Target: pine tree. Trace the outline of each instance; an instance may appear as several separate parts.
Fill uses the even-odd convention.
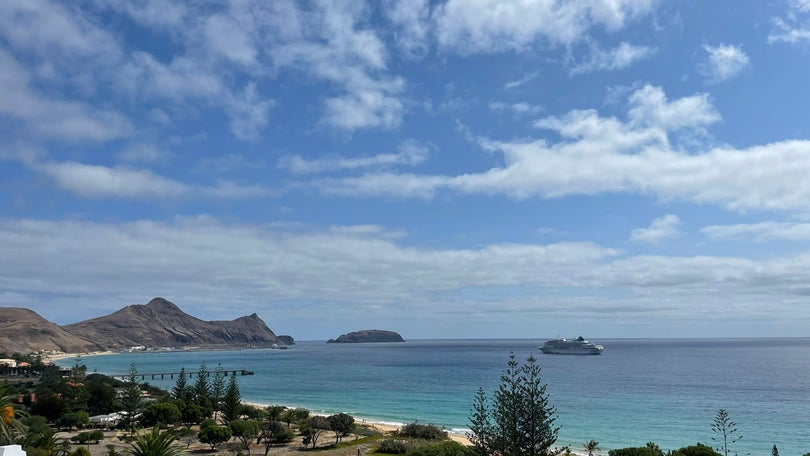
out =
[[[587,442],[583,443],[583,448],[587,451],[588,455],[589,456],[593,456],[594,453],[600,449],[599,446],[599,442],[592,439]]]
[[[238,419],[241,407],[241,396],[238,385],[236,376],[236,372],[233,372],[228,383],[222,403],[222,416],[225,422],[229,422]]]
[[[472,445],[477,456],[487,456],[492,445],[492,439],[493,429],[490,417],[491,413],[487,399],[486,394],[482,388],[478,388],[469,419],[470,423],[470,431],[466,434]]]
[[[197,374],[197,378],[193,388],[194,394],[194,402],[205,409],[208,416],[212,410],[211,393],[211,389],[209,380],[209,372],[204,361],[203,361],[200,366],[199,370]]]
[[[500,378],[501,382],[498,389],[495,393],[494,400],[493,416],[496,430],[494,444],[501,454],[508,456],[515,456],[520,454],[521,436],[519,430],[520,409],[522,405],[522,399],[520,395],[518,379],[518,363],[515,359],[515,354],[511,353],[505,369]]]
[[[736,423],[730,419],[728,412],[724,409],[719,409],[713,421],[711,428],[718,436],[711,439],[718,443],[717,450],[722,452],[724,456],[729,456],[733,444],[742,439],[742,435],[738,435],[737,431]]]
[[[121,399],[122,408],[125,413],[124,421],[125,427],[134,433],[137,417],[142,411],[144,407],[144,402],[142,398],[142,393],[140,385],[137,380],[137,369],[133,361],[129,370],[129,375],[124,387]]]
[[[192,395],[192,393],[188,384],[186,372],[184,367],[181,369],[175,385],[172,391],[172,395],[175,399],[179,399],[185,401],[183,402],[188,402]]]
[[[217,412],[221,409],[221,403],[223,399],[225,391],[225,382],[226,374],[221,365],[217,366],[211,386],[211,403],[216,417]]]
[[[486,394],[481,390],[477,393],[470,418],[471,426],[469,436],[479,456],[498,454],[504,456],[544,456],[550,454],[550,450],[556,441],[559,428],[554,426],[556,409],[550,405],[545,386],[541,380],[541,369],[534,357],[529,357],[524,365],[520,366],[516,360],[514,354],[510,354],[507,366],[500,378],[501,382],[494,396],[492,408],[487,407]]]
[[[554,426],[555,418],[555,408],[550,405],[546,389],[546,385],[542,383],[541,374],[541,368],[534,357],[530,356],[520,369],[518,389],[522,404],[519,417],[519,424],[520,434],[523,439],[520,454],[526,454],[530,456],[545,455],[547,451],[556,441],[559,428]]]

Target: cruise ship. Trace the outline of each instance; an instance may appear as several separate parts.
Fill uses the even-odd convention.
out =
[[[561,338],[546,341],[542,347],[539,347],[544,354],[559,354],[582,355],[600,355],[604,349],[603,345],[598,345],[588,341],[581,336],[576,339],[572,340]]]

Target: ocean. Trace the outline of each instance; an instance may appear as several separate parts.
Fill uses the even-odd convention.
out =
[[[561,426],[558,443],[581,451],[583,441],[598,440],[603,451],[655,441],[666,451],[700,442],[713,445],[711,423],[719,408],[727,409],[743,438],[733,446],[734,455],[768,455],[775,443],[782,456],[802,455],[810,451],[810,338],[780,339],[615,339],[593,340],[606,346],[602,356],[543,355],[538,348],[545,340],[421,340],[384,344],[326,344],[322,342],[301,342],[287,350],[191,351],[151,353],[127,353],[82,358],[89,370],[109,374],[125,374],[133,362],[140,373],[196,371],[204,360],[210,371],[219,365],[226,369],[249,369],[256,375],[237,377],[244,402],[304,407],[321,414],[348,413],[362,420],[389,423],[428,422],[461,434],[468,426],[468,417],[475,393],[479,387],[491,394],[496,388],[511,351],[522,361],[532,354],[538,359],[550,399],[557,410],[557,423]],[[146,377],[145,381],[170,390],[175,380]],[[61,365],[73,365],[74,359],[60,361]]]

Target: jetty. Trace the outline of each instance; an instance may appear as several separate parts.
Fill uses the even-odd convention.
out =
[[[138,373],[134,376],[143,380],[150,378],[153,380],[158,379],[164,379],[167,377],[174,380],[174,376],[179,376],[181,372],[157,372],[155,373]],[[254,375],[254,371],[245,369],[232,369],[228,370],[226,369],[221,371],[227,376],[232,374],[245,376],[250,375]],[[110,377],[123,380],[128,380],[131,374],[127,373],[128,374],[119,374],[107,375]],[[189,379],[195,376],[199,377],[202,372],[186,371],[185,374]],[[211,376],[213,372],[205,372],[206,375]]]

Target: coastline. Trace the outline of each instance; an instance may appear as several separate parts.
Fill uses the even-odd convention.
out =
[[[119,352],[111,351],[97,351],[93,352],[73,353],[68,353],[50,354],[42,356],[42,360],[45,364],[49,362],[53,363],[57,361],[74,358],[82,358],[100,356],[117,354]]]
[[[42,357],[43,362],[49,362],[53,363],[69,359],[78,358],[94,357],[119,354],[119,352],[111,351],[97,351],[95,352],[71,353],[50,354]],[[355,417],[357,422],[371,426],[386,434],[399,432],[402,426],[401,424],[397,424],[370,419]],[[449,439],[458,443],[469,446],[471,443],[465,434],[444,429],[448,434]],[[244,404],[262,408],[266,407],[269,404],[264,404],[255,402],[245,401]]]

